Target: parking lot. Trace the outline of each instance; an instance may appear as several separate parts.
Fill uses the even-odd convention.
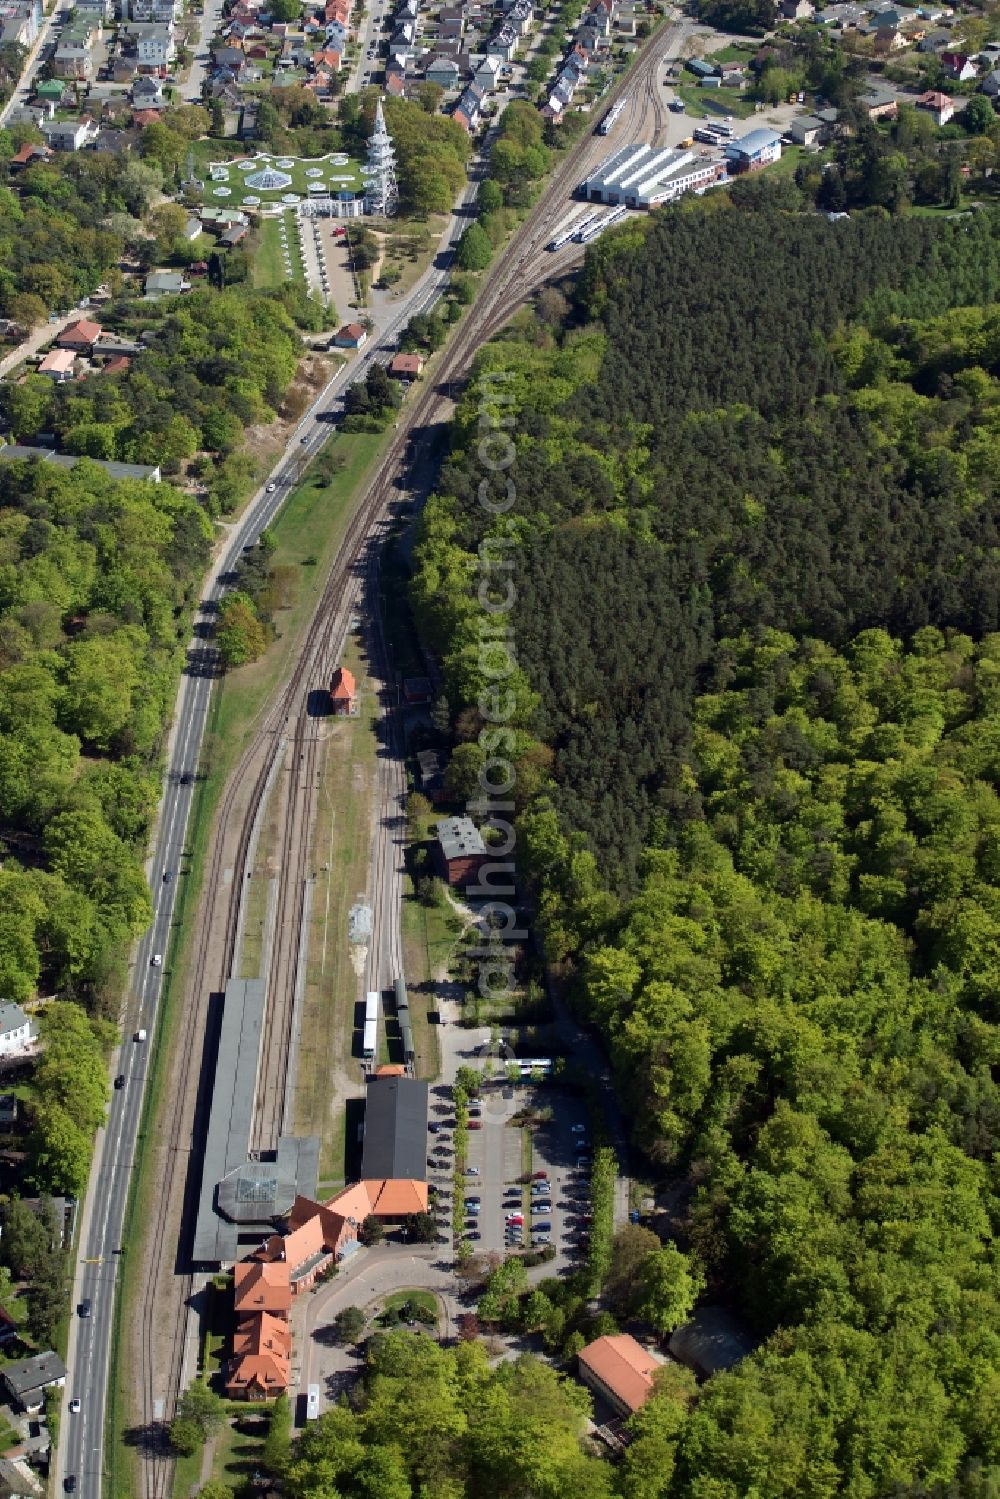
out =
[[[465,1198],[470,1210],[464,1214],[466,1236],[477,1252],[505,1252],[545,1239],[555,1247],[557,1257],[546,1266],[549,1273],[571,1266],[578,1257],[587,1228],[589,1184],[589,1128],[582,1099],[556,1086],[487,1084],[479,1101],[472,1104],[466,1161]],[[454,1165],[453,1112],[449,1089],[439,1085],[431,1093],[431,1133],[429,1137],[429,1180],[439,1193],[436,1214],[440,1232],[449,1235],[452,1221],[452,1176]],[[532,1129],[531,1182],[524,1182],[524,1130],[511,1121],[525,1106],[552,1115]],[[532,1235],[532,1223],[542,1228]],[[511,1220],[520,1214],[520,1224]]]

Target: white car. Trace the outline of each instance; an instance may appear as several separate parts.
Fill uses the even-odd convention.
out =
[[[158,968],[162,967],[162,954],[158,953],[153,953],[151,960],[151,966]]]
[[[273,493],[276,489],[277,486],[275,481],[272,481],[267,484],[266,489],[266,493]]]
[[[75,1414],[79,1413],[81,1409],[81,1400],[78,1398],[72,1398],[69,1403],[69,1409],[70,1413]]]
[[[571,1132],[575,1134],[585,1134],[587,1127],[583,1124],[578,1123],[571,1126]]]
[[[481,1173],[480,1167],[470,1166],[467,1169],[467,1175],[479,1177]]]

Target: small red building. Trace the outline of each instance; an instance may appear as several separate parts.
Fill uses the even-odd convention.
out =
[[[356,685],[353,675],[348,669],[341,667],[336,670],[331,681],[330,694],[332,713],[338,716],[350,716],[356,711]]]
[[[463,887],[476,877],[488,854],[481,834],[469,817],[453,817],[438,821],[436,831],[435,854],[439,872],[450,886]]]

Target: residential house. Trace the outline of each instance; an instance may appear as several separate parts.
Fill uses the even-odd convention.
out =
[[[418,766],[420,790],[433,804],[439,802],[444,795],[443,780],[443,773],[439,757],[436,751],[428,749],[418,752],[416,756]],[[420,356],[396,356],[418,358]]]
[[[0,1057],[5,1057],[25,1055],[31,1051],[38,1034],[37,1028],[20,1006],[12,1002],[0,1003]],[[72,354],[67,355],[72,369],[73,358]],[[51,373],[42,369],[38,372]],[[57,353],[57,358],[63,356]]]
[[[475,85],[485,94],[493,92],[496,88],[501,78],[504,65],[496,55],[487,55],[479,65],[475,73]]]
[[[57,336],[56,343],[59,348],[69,349],[82,354],[89,354],[104,331],[97,322],[84,318],[71,323]]]
[[[16,171],[38,162],[47,160],[53,153],[49,146],[33,143],[24,143],[12,157],[9,164],[11,170]]]
[[[812,19],[815,14],[815,7],[810,0],[781,0],[779,7],[779,14],[784,20],[794,22]]]
[[[946,47],[951,39],[949,31],[939,29],[932,32],[926,32],[917,44],[917,51],[921,53],[937,52]]]
[[[226,69],[234,78],[238,78],[247,62],[245,52],[240,48],[227,45],[212,48],[211,57],[216,67]]]
[[[29,49],[37,38],[41,24],[43,14],[41,0],[0,0],[0,40],[5,45],[17,45]]]
[[[873,43],[873,52],[874,56],[883,58],[905,49],[908,44],[906,38],[896,29],[887,26],[876,31]]]
[[[996,99],[1000,96],[1000,69],[995,69],[984,77],[981,84],[981,91],[988,97]]]
[[[25,1458],[21,1457],[0,1457],[0,1499],[43,1499],[46,1491],[45,1486],[34,1472]]]
[[[860,106],[865,109],[869,119],[874,120],[886,118],[895,119],[898,114],[898,101],[892,91],[882,86],[872,86],[859,100]]]
[[[334,336],[332,345],[336,348],[359,350],[367,340],[367,331],[361,324],[351,323],[340,328]]]
[[[51,59],[52,72],[56,78],[80,81],[87,81],[92,77],[94,70],[93,54],[89,45],[75,40],[62,39],[57,45]]]
[[[356,711],[357,694],[355,680],[352,673],[346,668],[338,667],[333,676],[330,689],[331,712],[336,716],[352,716]]]
[[[822,134],[823,128],[822,122],[816,117],[807,115],[793,119],[789,126],[789,132],[795,145],[808,146],[814,144]]]
[[[19,1361],[10,1363],[0,1368],[0,1380],[6,1388],[12,1401],[30,1414],[43,1408],[45,1389],[53,1386],[64,1387],[67,1372],[62,1360],[53,1351],[46,1351]]]
[[[165,25],[171,25],[180,18],[183,7],[179,0],[130,0],[129,15],[132,21],[142,24],[151,23]]]
[[[458,816],[438,821],[434,847],[435,860],[439,872],[450,886],[463,887],[476,876],[488,857],[484,841],[479,830],[469,817]]]
[[[158,110],[152,109],[138,109],[133,112],[132,119],[133,126],[140,130],[149,125],[158,123],[160,118]]]
[[[745,80],[745,67],[742,63],[735,61],[731,62],[725,62],[718,65],[718,70],[723,86],[734,88],[742,88]]]
[[[515,0],[515,4],[507,13],[505,25],[513,28],[518,37],[526,35],[531,29],[534,19],[532,0]],[[600,34],[600,28],[594,21],[587,22]]]
[[[158,109],[164,106],[163,86],[161,81],[151,76],[145,75],[135,79],[131,86],[130,95],[134,107],[142,109]]]
[[[146,276],[144,285],[145,297],[158,297],[162,295],[174,295],[188,291],[192,288],[182,272],[166,270],[152,270]]]
[[[238,137],[244,141],[257,139],[259,134],[259,109],[256,101],[249,100],[241,105],[237,130]]]
[[[620,1417],[629,1417],[642,1407],[654,1389],[653,1376],[663,1362],[626,1333],[598,1338],[578,1353],[578,1372],[582,1380]]]
[[[471,133],[477,129],[481,121],[481,109],[484,96],[476,84],[470,84],[463,91],[453,109],[452,116],[467,132]]]
[[[976,66],[968,55],[958,51],[946,50],[940,54],[941,62],[946,73],[950,78],[960,82],[969,81],[977,76]]]
[[[63,384],[73,379],[75,372],[75,356],[71,350],[51,350],[42,360],[37,368],[37,373],[53,379],[56,383]],[[7,1054],[0,1050],[0,1055]]]
[[[225,230],[220,237],[218,242],[221,247],[227,249],[236,247],[241,242],[248,232],[246,224],[234,224]]]
[[[53,78],[43,80],[35,85],[35,96],[41,100],[50,101],[59,107],[67,93],[66,84],[61,80]]]
[[[177,55],[172,25],[151,23],[147,24],[129,23],[127,34],[134,49],[140,68],[161,69],[165,70]]]
[[[334,48],[326,47],[315,53],[312,60],[316,67],[325,69],[331,73],[340,73],[342,66],[342,52]]]
[[[931,113],[937,125],[941,126],[947,123],[954,115],[956,111],[954,100],[949,96],[938,91],[928,91],[918,97],[916,101],[916,107]]]
[[[19,1116],[19,1101],[17,1095],[12,1093],[2,1093],[0,1097],[0,1125],[7,1126],[15,1124]],[[0,1342],[4,1340],[3,1327],[3,1319],[5,1315],[0,1307]]]
[[[425,72],[426,80],[441,87],[447,91],[457,87],[460,75],[458,65],[454,58],[435,53],[428,62]]]
[[[78,151],[95,139],[98,133],[98,127],[92,118],[86,116],[79,119],[45,121],[40,127],[50,147],[57,151]]]
[[[490,40],[487,45],[487,52],[500,57],[503,62],[508,63],[513,59],[517,47],[518,35],[512,26],[504,24]]]

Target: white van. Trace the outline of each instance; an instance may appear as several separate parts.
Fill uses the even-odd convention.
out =
[[[146,1041],[147,1037],[147,1031],[143,1028],[139,1028],[134,1035],[134,1041],[137,1043],[142,1043]]]

